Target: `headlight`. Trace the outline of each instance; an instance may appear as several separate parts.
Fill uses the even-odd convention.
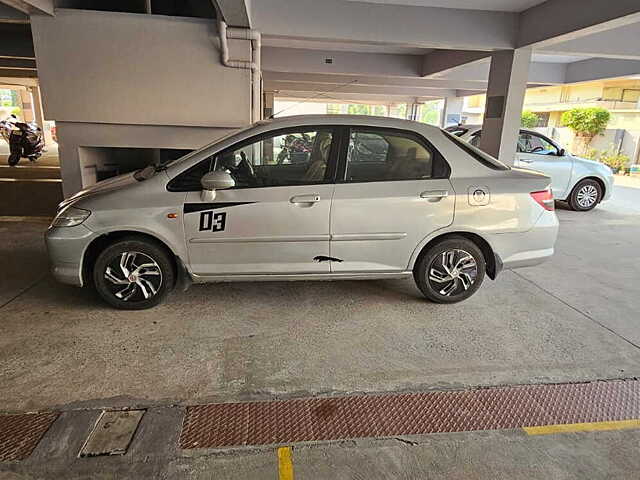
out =
[[[53,227],[69,227],[76,226],[81,224],[91,215],[90,211],[71,206],[68,206],[59,212],[54,219],[51,225]]]

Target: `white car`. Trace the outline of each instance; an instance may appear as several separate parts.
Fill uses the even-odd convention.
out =
[[[509,167],[439,128],[416,122],[376,117],[313,115],[259,122],[166,165],[150,167],[96,184],[64,201],[45,237],[55,276],[59,281],[79,286],[93,284],[106,302],[120,309],[142,309],[158,304],[178,282],[186,286],[192,282],[290,280],[341,280],[413,277],[422,293],[433,302],[452,303],[469,298],[480,286],[486,274],[494,280],[502,269],[539,264],[553,254],[558,228],[549,178],[543,174]]]
[[[587,211],[592,209],[601,202],[609,199],[612,195],[614,180],[612,170],[604,164],[572,155],[552,140],[536,131],[521,129],[520,132],[514,166],[539,171],[551,177],[553,194],[555,199],[567,202],[574,211]],[[473,145],[479,147],[483,127],[476,125],[448,126],[446,130]]]

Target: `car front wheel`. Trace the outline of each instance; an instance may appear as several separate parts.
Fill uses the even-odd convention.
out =
[[[601,201],[603,192],[601,186],[596,180],[587,179],[578,183],[574,188],[569,199],[569,204],[572,209],[576,211],[587,211],[591,210]]]
[[[107,303],[119,309],[138,310],[150,308],[161,303],[173,287],[175,276],[170,256],[161,246],[147,240],[133,237],[120,240],[111,245],[101,252],[94,265],[93,274],[94,284],[98,293]]]
[[[462,301],[473,295],[479,288],[484,278],[486,267],[485,259],[482,252],[475,243],[463,237],[448,237],[430,247],[428,251],[420,258],[414,269],[414,278],[418,287],[428,300],[438,303],[454,303]]]

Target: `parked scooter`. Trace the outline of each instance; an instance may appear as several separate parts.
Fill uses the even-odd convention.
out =
[[[12,115],[7,119],[0,121],[0,135],[9,143],[10,154],[8,158],[8,164],[11,166],[16,166],[22,157],[28,158],[32,162],[36,161],[43,153],[45,145],[42,130],[33,123],[18,122],[16,115]]]

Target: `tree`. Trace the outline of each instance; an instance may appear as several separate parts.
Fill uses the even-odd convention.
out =
[[[606,128],[610,119],[610,112],[604,108],[596,107],[589,108],[575,108],[563,113],[561,119],[561,124],[570,128],[575,133],[578,147],[583,153],[587,151],[593,137],[603,132]]]
[[[521,126],[524,128],[532,128],[537,126],[539,121],[539,117],[533,112],[524,110],[522,113],[521,118]]]
[[[420,114],[420,120],[421,122],[433,125],[438,125],[440,119],[441,101],[439,100],[425,102],[422,106]]]

